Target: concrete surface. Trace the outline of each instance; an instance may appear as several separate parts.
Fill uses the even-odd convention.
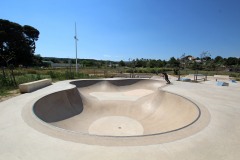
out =
[[[20,93],[27,93],[35,91],[44,87],[48,86],[52,84],[52,80],[50,79],[44,79],[36,81],[20,84],[19,87]]]
[[[222,79],[225,80],[229,80],[230,76],[229,78],[229,75],[214,75],[213,77],[217,79],[221,79],[220,80]]]
[[[92,145],[79,142],[66,138],[61,134],[67,131],[53,126],[50,122],[46,123],[33,114],[31,108],[38,100],[54,93],[53,95],[62,90],[70,90],[69,93],[61,96],[66,96],[74,103],[70,105],[77,110],[73,113],[60,117],[68,119],[75,114],[83,113],[84,109],[75,108],[77,104],[81,103],[74,95],[83,93],[73,90],[74,86],[69,84],[69,81],[59,82],[47,87],[31,93],[24,94],[0,103],[0,159],[49,159],[116,159],[164,159],[171,160],[175,159],[182,160],[204,160],[208,159],[213,160],[237,160],[240,156],[240,127],[239,123],[240,119],[240,88],[239,83],[230,83],[228,87],[216,86],[214,81],[209,81],[198,83],[179,82],[171,79],[172,85],[165,86],[161,88],[166,93],[175,93],[185,97],[201,107],[202,106],[201,110],[205,108],[209,115],[207,122],[202,119],[203,123],[208,124],[203,126],[200,125],[201,129],[189,135],[188,134],[191,130],[193,125],[186,127],[181,134],[186,135],[175,140],[171,139],[174,135],[172,132],[169,137],[165,136],[159,138],[169,138],[172,140],[145,145],[144,144],[138,145],[137,143],[133,146],[114,146],[94,145],[94,141],[98,142],[98,138],[94,137],[91,138]],[[103,124],[109,120],[113,121],[121,121],[120,124],[126,124],[122,122],[134,121],[130,125],[137,126],[139,122],[134,118],[129,119],[123,116],[119,119],[115,114],[107,117],[94,121],[92,128],[89,133],[99,131],[98,127],[98,123]],[[87,98],[91,98],[97,101],[106,101],[106,99],[98,99],[99,95],[92,96],[86,91]],[[144,128],[138,127],[128,134],[136,131],[135,135],[143,132]],[[122,94],[132,94],[131,84],[129,89]],[[150,95],[143,95],[139,92],[140,99]],[[146,86],[152,87],[150,83],[143,87],[138,89],[146,89]],[[117,137],[110,137],[105,143],[112,140]],[[131,139],[124,137],[123,141],[127,141]],[[66,105],[70,102],[63,100]],[[76,134],[68,130],[69,134]],[[159,82],[165,83],[161,78]],[[83,101],[83,107],[85,102]],[[81,88],[81,86],[76,87]]]

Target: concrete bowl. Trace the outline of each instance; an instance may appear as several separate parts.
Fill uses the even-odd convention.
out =
[[[197,132],[206,126],[209,118],[209,114],[205,107],[201,106],[186,98],[175,94],[163,91],[162,88],[166,85],[159,81],[142,79],[122,79],[118,80],[81,80],[69,82],[76,86],[71,89],[60,91],[45,96],[37,100],[33,106],[33,111],[42,127],[38,127],[39,130],[45,133],[62,139],[90,144],[109,145],[141,145],[167,142],[186,137],[191,135]]]

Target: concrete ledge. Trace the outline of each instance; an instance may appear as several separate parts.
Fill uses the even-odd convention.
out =
[[[190,78],[186,78],[182,77],[184,78],[180,78],[180,81],[187,82],[191,82],[191,79]]]
[[[52,80],[50,79],[44,79],[36,81],[20,84],[19,86],[19,89],[21,93],[27,93],[32,92],[45,87],[52,84]]]
[[[218,81],[216,83],[217,86],[229,86],[229,83]]]
[[[230,80],[230,82],[234,83],[238,83],[237,82],[236,80]]]

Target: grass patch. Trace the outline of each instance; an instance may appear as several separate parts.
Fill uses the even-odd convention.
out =
[[[17,84],[20,84],[30,82],[39,80],[47,78],[50,78],[50,76],[48,75],[32,74],[23,74],[25,75],[16,76],[16,80]]]

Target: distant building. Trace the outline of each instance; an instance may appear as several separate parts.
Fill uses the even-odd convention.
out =
[[[194,61],[196,59],[192,56],[189,56],[187,57],[189,61]]]
[[[201,62],[201,60],[192,56],[188,55],[190,56],[187,56],[183,59],[187,59],[189,61],[193,61],[199,63]]]

